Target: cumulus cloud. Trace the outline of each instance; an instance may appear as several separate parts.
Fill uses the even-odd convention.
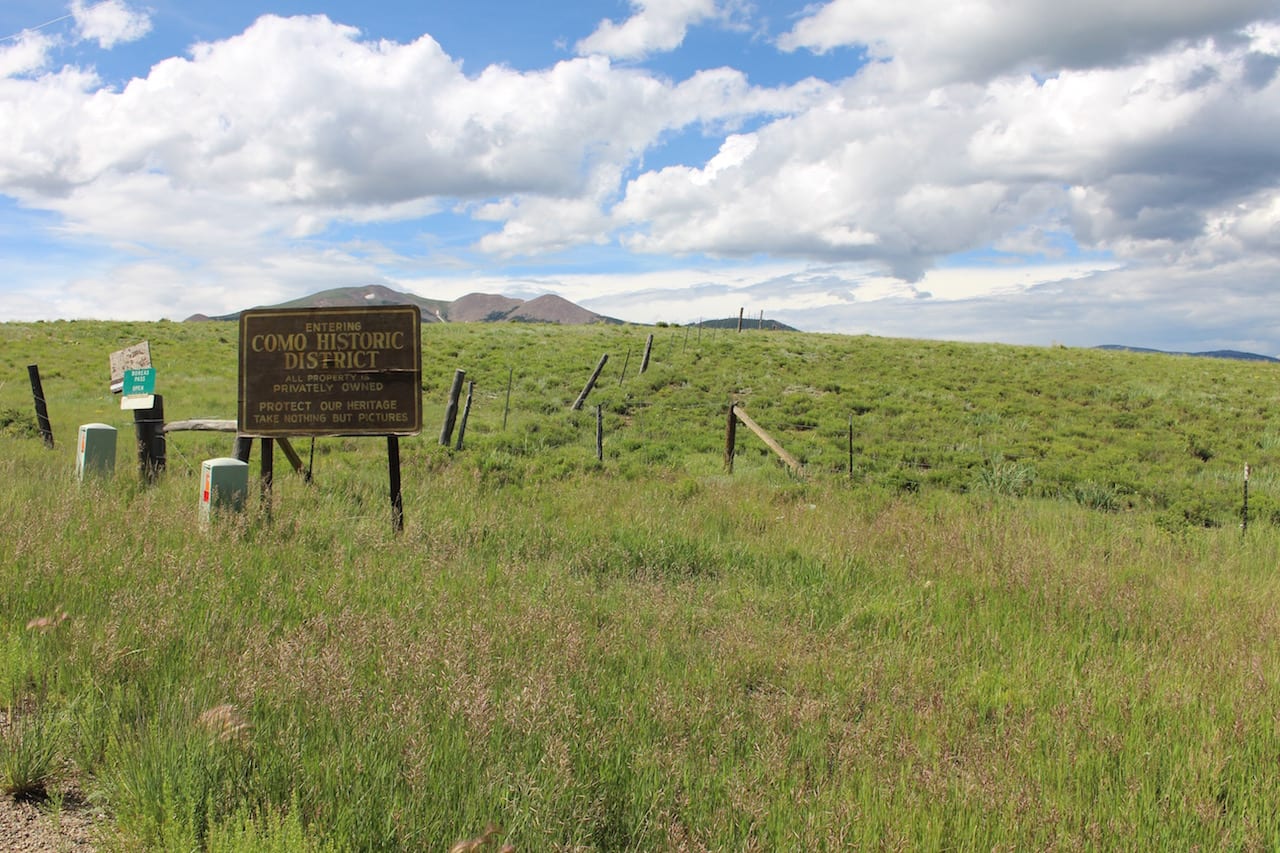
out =
[[[1078,0],[1069,4],[1051,0],[1022,0],[1016,2],[929,0],[907,3],[877,3],[866,0],[830,0],[799,20],[777,43],[785,50],[808,49],[819,53],[846,46],[865,48],[875,60],[892,60],[905,74],[928,85],[961,81],[982,82],[1004,73],[1108,67],[1127,64],[1180,43],[1233,34],[1253,22],[1277,17],[1272,0],[1192,0],[1171,4],[1162,0]]]
[[[655,53],[670,51],[680,46],[689,27],[714,17],[718,14],[715,0],[632,0],[634,15],[619,24],[609,19],[602,20],[593,33],[577,43],[576,50],[581,55],[598,54],[620,59],[639,59]]]
[[[0,80],[6,78],[38,71],[47,65],[49,54],[54,45],[53,40],[39,32],[28,30],[17,35],[7,43],[0,41]]]
[[[638,251],[750,256],[760,252],[812,259],[879,261],[904,280],[919,278],[941,257],[1012,239],[1032,227],[1046,233],[1072,233],[1081,245],[1134,258],[1175,262],[1191,253],[1265,250],[1280,193],[1280,152],[1272,142],[1280,131],[1280,86],[1273,80],[1259,88],[1250,67],[1273,49],[1265,27],[1248,40],[1180,44],[1121,67],[1061,72],[1049,80],[1005,76],[982,86],[964,82],[932,88],[925,96],[904,94],[891,67],[870,66],[821,104],[725,140],[718,154],[701,166],[678,165],[634,177],[614,212],[628,245]]]
[[[607,225],[598,207],[619,188],[622,173],[664,134],[682,127],[804,107],[821,87],[812,82],[773,91],[751,87],[740,72],[711,70],[674,85],[642,71],[614,68],[604,56],[577,58],[531,73],[495,66],[469,78],[429,35],[408,44],[361,40],[357,31],[320,17],[286,19],[267,16],[236,37],[195,47],[189,58],[168,58],[118,92],[95,88],[93,79],[71,68],[33,80],[9,81],[0,101],[0,189],[29,204],[62,212],[68,228],[118,239],[187,246],[234,231],[252,236],[314,234],[336,220],[395,218],[403,208],[431,199],[473,200],[481,218],[504,222],[505,234],[490,241],[495,251],[527,251],[598,239]]]
[[[118,44],[135,41],[146,35],[151,29],[150,15],[132,9],[122,0],[101,0],[87,4],[82,0],[73,0],[70,9],[80,39],[96,41],[104,49],[110,49]]]

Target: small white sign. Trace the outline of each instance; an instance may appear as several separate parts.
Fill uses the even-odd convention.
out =
[[[121,397],[121,406],[122,410],[142,410],[154,408],[155,400],[155,395],[129,395]]]

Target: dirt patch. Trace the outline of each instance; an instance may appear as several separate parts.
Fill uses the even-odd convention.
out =
[[[105,818],[74,793],[66,793],[56,808],[47,802],[41,805],[17,801],[8,796],[0,796],[0,853],[45,853],[49,851],[65,851],[69,853],[90,853],[95,850],[94,841],[98,826]]]
[[[55,796],[41,802],[24,801],[5,794],[0,794],[0,853],[46,853],[53,850],[62,853],[90,853],[96,849],[94,842],[100,828],[108,821],[105,815],[90,805],[75,787],[64,785],[55,792]],[[0,709],[0,737],[6,733],[9,723],[6,713]]]

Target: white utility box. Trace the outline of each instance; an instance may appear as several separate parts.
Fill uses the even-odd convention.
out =
[[[108,477],[114,474],[117,440],[117,429],[104,423],[92,423],[79,426],[76,461],[76,472],[78,480],[83,481],[86,475]]]
[[[202,463],[200,501],[200,517],[202,522],[207,522],[215,509],[239,512],[244,508],[248,487],[249,464],[236,458],[225,457],[206,460]]]

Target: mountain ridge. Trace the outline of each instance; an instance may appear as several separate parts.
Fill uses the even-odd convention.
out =
[[[421,309],[423,323],[452,322],[519,322],[582,325],[595,323],[620,324],[624,321],[593,312],[557,295],[547,294],[528,300],[491,294],[471,293],[453,301],[427,298],[394,290],[382,285],[366,285],[331,289],[273,305],[263,306],[214,316],[196,314],[186,318],[186,322],[237,320],[244,310],[341,307],[352,308],[403,305],[415,305]]]
[[[1106,344],[1094,348],[1101,350],[1138,353],[1226,359],[1276,363],[1280,363],[1280,359],[1265,355],[1234,350],[1220,350],[1196,352],[1179,352],[1115,344]]]

